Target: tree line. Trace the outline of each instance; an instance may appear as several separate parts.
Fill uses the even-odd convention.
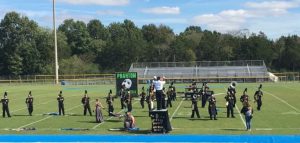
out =
[[[270,40],[262,31],[257,34],[253,33],[249,36],[241,34],[224,34],[214,31],[203,30],[198,26],[189,26],[181,33],[175,34],[171,28],[166,25],[161,25],[157,26],[153,24],[144,25],[140,28],[136,26],[133,22],[127,19],[122,22],[117,22],[104,26],[99,19],[90,20],[87,24],[82,21],[78,21],[71,19],[66,19],[57,29],[59,68],[59,74],[110,73],[120,71],[127,71],[132,62],[157,62],[190,61],[212,61],[235,60],[264,60],[270,71],[300,71],[300,39],[298,35],[282,36],[276,40]],[[22,75],[53,74],[55,65],[54,60],[54,41],[53,30],[39,26],[36,22],[15,12],[6,13],[0,24],[0,75]]]

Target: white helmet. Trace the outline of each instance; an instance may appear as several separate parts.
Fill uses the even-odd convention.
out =
[[[158,78],[155,76],[153,76],[153,79],[156,80]]]

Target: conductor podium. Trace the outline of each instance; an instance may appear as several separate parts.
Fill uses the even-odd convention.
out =
[[[152,122],[152,132],[155,133],[167,133],[172,130],[172,129],[169,119],[168,111],[167,109],[163,109],[161,110],[154,110],[150,111],[151,118]]]

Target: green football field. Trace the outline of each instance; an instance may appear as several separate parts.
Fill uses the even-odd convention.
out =
[[[148,109],[145,101],[145,107],[143,110],[137,97],[133,103],[133,114],[136,118],[137,126],[140,130],[135,132],[115,131],[108,131],[112,128],[121,128],[123,125],[123,119],[107,116],[107,105],[104,99],[111,88],[115,95],[115,85],[68,86],[40,85],[0,85],[0,92],[3,94],[7,90],[10,101],[9,106],[12,118],[0,118],[0,134],[151,134],[151,120],[148,116]],[[263,83],[263,93],[264,91],[262,110],[257,112],[256,105],[253,101],[253,95],[260,83],[239,83],[237,86],[237,100],[245,88],[248,87],[248,94],[251,98],[251,102],[254,109],[254,116],[252,122],[252,132],[245,131],[244,115],[239,114],[242,104],[238,101],[234,111],[236,118],[227,118],[226,113],[225,100],[224,98],[226,90],[229,84],[209,84],[211,90],[215,91],[217,100],[218,120],[209,120],[207,104],[205,108],[201,108],[201,101],[198,102],[201,118],[199,119],[191,119],[191,101],[180,98],[181,94],[177,93],[177,101],[173,102],[173,107],[168,109],[170,119],[173,130],[169,134],[300,134],[300,83]],[[106,121],[102,123],[95,123],[95,116],[83,116],[83,108],[81,101],[84,90],[88,90],[89,95],[91,98],[91,108],[94,109],[94,102],[97,97],[106,109],[102,110]],[[44,115],[44,114],[58,111],[57,102],[56,98],[61,89],[65,100],[65,116],[60,116]],[[34,97],[34,106],[33,117],[28,115],[25,99],[31,89]],[[114,105],[115,113],[125,113],[120,108],[120,100],[115,98]],[[176,84],[177,92],[183,92],[184,88],[187,84]],[[83,131],[77,130],[66,131],[60,129],[63,128],[90,129]],[[32,131],[18,131],[19,128],[33,128],[37,129]],[[139,85],[140,88],[145,85]]]

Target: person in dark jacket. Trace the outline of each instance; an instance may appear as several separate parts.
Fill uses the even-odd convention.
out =
[[[227,91],[227,93],[230,92],[233,98],[233,107],[235,107],[236,101],[236,82],[232,82],[228,88]]]
[[[6,92],[4,93],[4,97],[5,98],[1,99],[2,104],[3,116],[4,117],[5,117],[5,113],[7,113],[7,116],[10,117],[11,117],[9,110],[8,104],[9,102],[9,100],[7,96],[8,96],[8,93]]]
[[[227,102],[226,101],[227,111],[227,118],[229,118],[230,113],[231,115],[232,116],[230,117],[235,118],[234,113],[233,106],[234,108],[234,95],[233,91],[228,91],[226,97],[225,98]]]
[[[84,97],[82,98],[81,103],[83,104],[84,110],[84,115],[85,117],[87,110],[89,113],[91,117],[92,115],[92,114],[90,106],[90,98],[88,97],[87,90],[85,90]]]
[[[171,91],[171,100],[174,101],[176,100],[176,89],[173,82],[172,81],[169,87],[169,88]]]
[[[191,118],[194,118],[195,113],[199,119],[200,117],[200,116],[197,103],[198,98],[197,100],[197,96],[195,93],[192,97],[192,113]]]
[[[247,88],[245,88],[245,89],[242,96],[240,98],[241,103],[242,101],[243,106],[246,106],[248,104],[249,100],[249,96],[247,94]]]
[[[262,85],[261,83],[258,89],[255,93],[254,95],[254,99],[257,104],[257,110],[260,111],[261,109],[262,104],[262,100],[263,92],[261,91]]]
[[[30,116],[32,116],[33,108],[33,99],[32,92],[30,91],[27,98],[26,98],[25,102],[27,106],[28,110]]]
[[[61,90],[57,98],[58,103],[59,115],[63,114],[64,115],[65,115],[64,106],[64,97],[62,96],[62,92]]]
[[[143,108],[144,108],[144,104],[146,96],[146,94],[143,86],[142,88],[142,93],[140,95],[141,99],[140,97],[140,103],[142,107]]]
[[[132,110],[132,97],[130,92],[128,89],[125,100],[127,108],[127,112],[131,112]]]
[[[121,109],[127,108],[125,104],[126,92],[125,84],[124,86],[123,84],[119,93],[121,106]]]
[[[169,88],[167,92],[167,108],[170,107],[172,107],[173,91],[173,88]]]
[[[112,90],[110,90],[106,99],[106,102],[108,106],[108,110],[109,116],[114,116],[113,111],[114,113],[114,109],[113,104],[114,99],[112,95]]]
[[[212,95],[208,98],[209,106],[208,104],[208,109],[210,117],[211,121],[212,119],[217,120],[216,116],[217,114],[216,103],[216,99],[214,95]]]

